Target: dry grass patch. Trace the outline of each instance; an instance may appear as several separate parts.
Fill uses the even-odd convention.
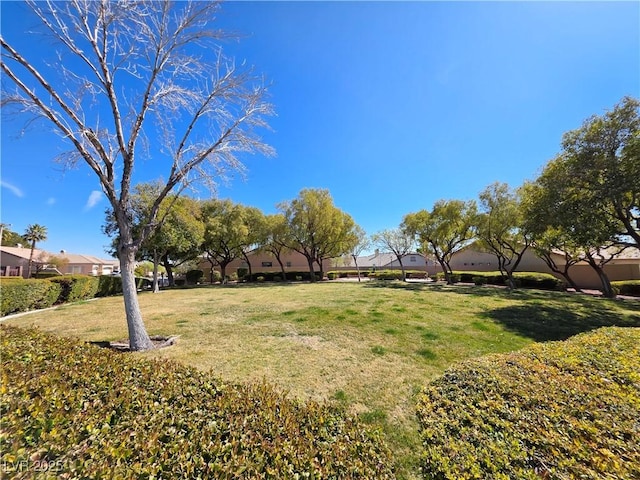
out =
[[[231,381],[258,381],[265,378],[300,398],[336,401],[368,422],[381,426],[397,456],[399,478],[416,477],[420,444],[415,417],[415,394],[453,363],[485,354],[517,350],[537,340],[558,339],[604,325],[640,325],[640,302],[618,302],[553,292],[525,291],[511,293],[494,288],[472,287],[440,287],[394,283],[376,282],[369,284],[348,283],[288,284],[199,288],[140,294],[140,303],[150,335],[180,335],[178,344],[170,348],[144,354],[151,357],[169,358],[206,370]],[[119,340],[127,335],[121,298],[105,298],[79,305],[72,305],[15,319],[8,322],[21,326],[35,325],[46,331],[90,341]]]

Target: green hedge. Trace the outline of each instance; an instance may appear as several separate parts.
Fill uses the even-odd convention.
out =
[[[425,452],[422,463],[424,479],[536,479],[544,478],[621,479],[640,478],[640,329],[611,327],[580,335],[566,341],[534,345],[518,353],[491,356],[468,361],[452,368],[423,391],[418,400],[418,413]]]
[[[636,296],[640,296],[640,280],[629,280],[625,281],[617,281],[611,282],[612,286],[617,289],[618,294],[623,295]]]
[[[563,289],[564,285],[563,281],[550,274],[535,272],[514,272],[513,276],[517,287],[550,290],[559,290]],[[454,282],[496,285],[506,285],[506,277],[497,271],[488,272],[472,271],[453,271]],[[439,272],[435,275],[438,280],[442,281],[445,277],[443,272]]]
[[[60,303],[71,302],[93,298],[95,297],[99,289],[99,278],[94,276],[80,275],[67,275],[63,276],[57,276],[48,279],[49,281],[60,284],[62,290],[61,294],[56,303]]]
[[[244,280],[249,282],[264,281],[282,281],[282,271],[277,271],[275,272],[254,272],[250,277],[247,273],[244,277]],[[286,281],[310,281],[311,275],[309,271],[286,271]],[[317,281],[321,280],[319,271],[314,273]]]
[[[1,295],[0,306],[0,316],[10,315],[9,314],[50,307],[56,303],[62,292],[62,288],[59,284],[48,281],[50,280],[28,279],[12,279],[6,282],[3,278],[0,282]]]
[[[403,278],[402,274],[402,270],[394,270],[389,269],[385,270],[377,270],[374,272],[369,272],[368,276],[373,279],[384,280],[400,280]],[[417,270],[405,270],[406,278],[428,278],[428,274],[426,272]]]
[[[12,467],[46,462],[50,469],[49,478],[178,478],[245,479],[251,478],[378,479],[393,478],[390,453],[378,434],[331,406],[293,400],[265,383],[238,385],[227,384],[195,369],[166,361],[152,361],[136,356],[113,352],[76,341],[47,335],[36,330],[25,330],[3,326],[0,330],[3,382],[0,392],[1,423],[0,448],[1,461],[10,477]]]

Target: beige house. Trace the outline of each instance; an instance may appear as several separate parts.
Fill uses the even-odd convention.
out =
[[[56,257],[65,261],[65,266],[61,269],[60,274],[108,275],[119,272],[119,262],[116,258],[107,260],[87,255],[66,253],[65,250],[55,254],[38,249],[34,249],[32,271],[47,269],[47,260],[52,257]],[[27,274],[29,259],[31,252],[31,248],[0,246],[0,276],[21,276],[27,278]]]
[[[471,245],[453,255],[451,263],[452,271],[495,271],[499,269],[496,256],[490,253],[484,252]],[[611,281],[626,280],[640,280],[640,250],[636,248],[628,248],[605,265],[604,270]],[[580,288],[597,289],[601,288],[601,283],[595,271],[585,262],[581,262],[569,268],[569,274]],[[562,279],[560,275],[554,274],[543,260],[536,256],[532,249],[527,249],[516,271],[523,272],[535,272],[550,273]],[[561,266],[565,263],[563,255],[555,254],[557,264]]]
[[[248,254],[248,258],[251,264],[251,269],[253,273],[262,272],[282,272],[279,261],[271,254],[258,251],[253,251]],[[309,266],[306,257],[297,252],[293,251],[282,255],[281,258],[285,272],[309,272]],[[226,268],[226,274],[229,275],[238,271],[238,269],[248,269],[249,265],[243,257],[232,261]],[[208,273],[212,267],[211,263],[205,258],[201,257],[198,268],[205,272],[205,278],[208,278]],[[330,268],[330,262],[326,260],[323,264],[323,271],[326,272]],[[314,270],[318,272],[318,265],[314,262]],[[220,267],[216,265],[213,270],[220,271]]]

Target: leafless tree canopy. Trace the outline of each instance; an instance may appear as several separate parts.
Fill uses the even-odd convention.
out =
[[[27,115],[27,119],[45,118],[62,137],[73,145],[72,152],[64,157],[69,165],[83,160],[96,174],[111,205],[119,239],[117,251],[121,266],[123,293],[131,350],[154,348],[143,323],[137,298],[134,271],[136,252],[157,225],[160,205],[170,192],[177,192],[195,180],[213,183],[228,171],[243,170],[238,154],[249,152],[272,153],[256,134],[256,128],[267,126],[265,118],[272,114],[272,108],[265,100],[265,86],[248,68],[237,66],[223,55],[219,44],[225,35],[213,27],[219,4],[207,1],[195,2],[78,0],[60,2],[28,0],[27,4],[44,32],[50,36],[58,58],[48,63],[37,56],[29,58],[13,46],[11,39],[1,37],[2,101],[3,111]],[[145,157],[155,166],[166,166],[165,183],[161,184],[149,212],[147,224],[133,232],[132,179],[136,157]]]
[[[138,156],[157,163],[167,162],[166,183],[157,204],[171,191],[196,180],[214,182],[230,170],[243,170],[237,155],[242,152],[272,153],[256,134],[255,127],[266,127],[265,118],[272,114],[272,108],[265,100],[265,86],[248,68],[240,67],[224,56],[219,45],[226,33],[213,28],[219,4],[214,2],[106,1],[73,0],[62,2],[27,2],[47,34],[52,37],[58,57],[55,63],[45,63],[36,58],[26,58],[12,46],[9,40],[2,37],[2,70],[7,80],[3,83],[2,98],[3,110],[31,114],[29,118],[44,117],[52,122],[62,137],[73,143],[74,150],[64,157],[68,164],[83,159],[98,176],[104,191],[115,210],[128,205],[134,162]]]

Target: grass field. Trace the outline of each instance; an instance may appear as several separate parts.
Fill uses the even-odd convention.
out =
[[[575,334],[603,326],[640,326],[640,302],[609,300],[582,295],[527,290],[513,291],[488,287],[411,284],[396,282],[326,282],[317,284],[284,284],[205,287],[140,294],[140,301],[149,334],[181,336],[176,346],[142,355],[171,359],[207,370],[228,381],[251,381],[267,379],[299,398],[337,402],[366,422],[380,427],[396,455],[399,478],[416,478],[420,446],[414,408],[414,395],[428,382],[453,363],[472,357],[515,350],[536,341],[563,340]],[[5,321],[16,326],[38,326],[41,330],[89,341],[112,341],[126,338],[127,333],[121,297],[114,297],[64,306],[54,310],[39,312]]]

